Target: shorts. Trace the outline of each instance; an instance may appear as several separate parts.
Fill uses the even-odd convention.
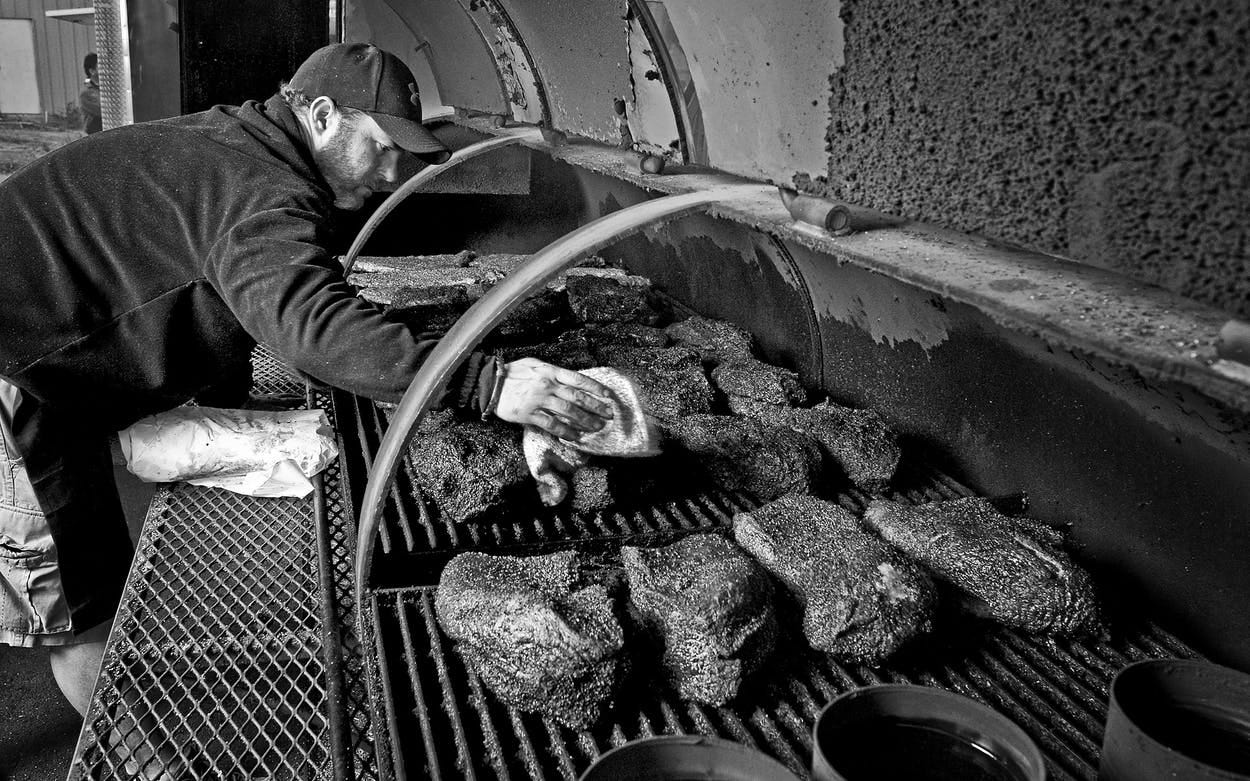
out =
[[[62,589],[56,549],[47,520],[40,508],[21,458],[14,444],[10,423],[17,394],[14,386],[0,379],[0,644],[27,647],[71,644],[75,642],[68,604]]]

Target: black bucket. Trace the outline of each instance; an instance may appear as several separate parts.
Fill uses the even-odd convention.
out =
[[[580,777],[580,781],[798,781],[797,777],[782,764],[759,752],[737,743],[704,736],[662,736],[632,741],[605,753]]]
[[[1200,781],[1250,781],[1250,676],[1225,667],[1195,660],[1161,659],[1134,663],[1121,670],[1113,680],[1107,725],[1105,729],[1099,778],[1105,781],[1154,781],[1158,779],[1194,779]]]
[[[1018,726],[994,710],[961,695],[935,688],[903,684],[886,684],[854,690],[835,698],[819,715],[813,731],[813,777],[821,781],[1046,781],[1044,761],[1035,744]]]

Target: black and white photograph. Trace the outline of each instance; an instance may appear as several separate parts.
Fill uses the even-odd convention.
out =
[[[1250,4],[1240,0],[755,0],[0,0],[0,781],[1250,781]]]

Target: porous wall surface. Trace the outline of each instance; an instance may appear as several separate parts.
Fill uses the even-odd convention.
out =
[[[842,0],[847,64],[832,75],[829,179],[799,183],[820,194],[1106,267],[1250,317],[1250,4],[1240,0],[1179,0],[1167,3],[1114,0],[1093,4],[1038,0]]]

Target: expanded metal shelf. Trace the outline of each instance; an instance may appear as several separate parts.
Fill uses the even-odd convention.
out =
[[[172,483],[159,488],[149,508],[68,779],[159,778],[186,779],[303,779],[376,777],[368,720],[369,712],[353,627],[350,573],[356,534],[340,499],[346,494],[337,462],[323,473],[314,496],[304,499],[246,497],[219,489]],[[272,396],[295,395],[333,415],[327,393],[310,392],[263,348],[254,354],[254,392]]]

